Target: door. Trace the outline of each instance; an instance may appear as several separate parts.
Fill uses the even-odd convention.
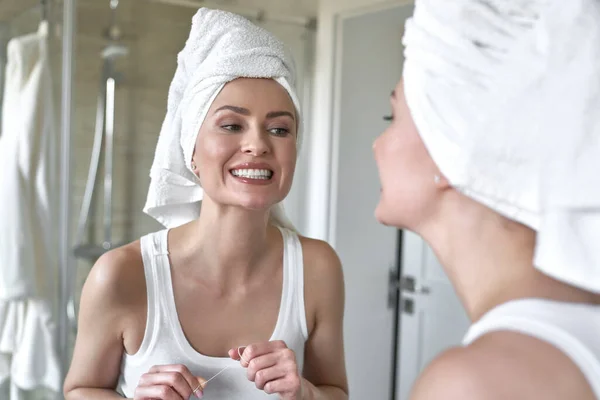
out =
[[[345,346],[351,399],[391,399],[406,400],[417,376],[432,358],[444,349],[459,343],[468,326],[468,319],[446,276],[430,248],[415,234],[404,231],[399,242],[397,230],[379,225],[372,214],[379,199],[379,179],[371,148],[374,140],[388,126],[382,117],[390,112],[389,95],[401,76],[403,60],[402,36],[406,19],[412,15],[413,6],[393,3],[337,15],[333,122],[333,149],[329,236],[343,263],[346,285]],[[399,287],[399,299],[393,297]]]
[[[412,7],[389,5],[385,7],[364,9],[350,14],[346,13],[337,16],[336,27],[333,146],[332,176],[329,231],[329,240],[337,251],[343,264],[346,285],[345,336],[346,359],[351,399],[389,399],[391,392],[393,357],[394,310],[387,307],[388,270],[397,263],[397,230],[380,225],[374,218],[374,211],[379,199],[380,187],[378,175],[372,152],[372,142],[388,125],[382,118],[390,112],[389,95],[399,80],[402,63],[401,35],[403,23]]]
[[[408,400],[411,389],[416,379],[425,366],[438,354],[448,348],[459,344],[469,325],[468,317],[446,275],[430,247],[416,234],[409,232],[403,232],[401,251],[401,279],[397,283],[400,289],[400,307],[398,359],[396,380],[396,400]]]

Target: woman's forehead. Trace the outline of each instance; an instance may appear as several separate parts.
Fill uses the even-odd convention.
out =
[[[233,106],[247,109],[251,114],[254,109],[264,109],[268,112],[275,111],[287,111],[296,115],[296,109],[291,97],[287,90],[275,80],[266,78],[239,78],[225,84],[211,106],[212,113],[224,106]]]

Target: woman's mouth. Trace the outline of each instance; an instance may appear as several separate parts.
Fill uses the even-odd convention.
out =
[[[273,175],[273,171],[268,169],[232,169],[230,171],[231,175],[243,181],[260,181],[265,182],[271,180]]]

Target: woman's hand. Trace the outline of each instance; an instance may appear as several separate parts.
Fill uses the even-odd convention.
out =
[[[247,368],[247,375],[249,380],[255,383],[256,387],[268,394],[279,394],[281,399],[290,400],[301,400],[302,380],[299,374],[295,353],[287,347],[284,341],[273,341],[264,343],[255,344],[237,349],[231,349],[229,352],[230,357],[235,360],[239,360],[242,366]]]
[[[153,366],[146,374],[142,375],[134,394],[134,400],[189,400],[193,394],[198,398],[202,398],[204,385],[206,381],[202,378],[193,376],[186,366],[178,364],[176,365],[169,365]]]

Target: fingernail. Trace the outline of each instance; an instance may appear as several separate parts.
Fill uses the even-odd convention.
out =
[[[199,399],[203,397],[203,389],[202,387],[198,387],[193,393],[192,396],[193,398],[197,398]]]
[[[195,399],[201,399],[203,396],[203,392],[201,390],[197,390],[199,391],[194,392],[190,398],[190,400]]]

